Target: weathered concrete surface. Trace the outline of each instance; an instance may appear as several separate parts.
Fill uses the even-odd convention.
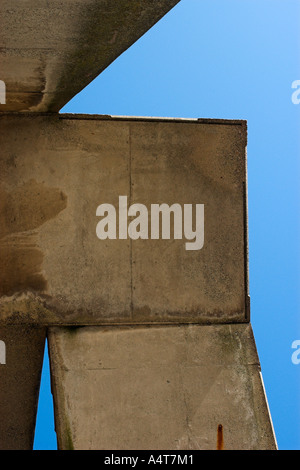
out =
[[[218,425],[222,425],[225,450],[235,450],[276,449],[276,444],[260,373],[260,368],[250,324],[198,326],[200,325],[148,327],[119,327],[50,328],[49,343],[58,445],[60,449],[113,449],[117,450],[138,449],[148,450],[205,449],[216,449]]]
[[[246,205],[246,125],[244,121],[197,120],[113,119],[108,117],[60,115],[3,115],[0,119],[1,154],[0,159],[0,239],[1,280],[0,317],[2,321],[47,324],[71,324],[94,325],[108,323],[164,323],[173,322],[216,323],[248,321],[248,299]],[[97,206],[103,203],[113,204],[117,209],[119,195],[128,196],[128,204],[143,203],[149,210],[151,204],[205,204],[205,241],[202,249],[190,252],[185,249],[185,239],[156,240],[150,239],[99,240],[96,235],[96,227],[100,219],[96,214]]]
[[[32,450],[37,408],[45,340],[45,329],[31,326],[17,326],[0,326],[0,339],[4,342],[6,350],[6,364],[0,364],[0,450]]]
[[[6,105],[0,105],[0,111],[57,111],[88,84],[123,52],[137,40],[180,1],[178,0],[25,0],[15,2],[10,0],[1,0],[0,7],[0,79],[6,83]]]

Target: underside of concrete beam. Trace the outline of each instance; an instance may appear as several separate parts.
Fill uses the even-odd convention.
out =
[[[0,326],[0,336],[3,347],[5,351],[5,360],[0,361],[0,450],[28,450],[32,449],[33,445],[38,400],[46,332],[44,328],[28,326],[17,326]]]
[[[15,111],[45,111],[56,112],[87,85],[122,53],[127,49],[180,1],[178,0],[25,0],[16,2],[9,0],[1,0],[0,9],[0,78],[6,85],[6,104],[1,104],[0,112]]]
[[[51,328],[49,334],[50,359],[52,375],[52,388],[54,396],[56,429],[59,449],[171,450],[196,449],[258,450],[276,449],[276,443],[264,391],[256,349],[250,324],[231,325],[148,327],[137,327],[121,328],[113,327]]]

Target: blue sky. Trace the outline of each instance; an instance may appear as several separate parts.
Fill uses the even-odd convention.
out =
[[[292,82],[300,79],[300,0],[182,0],[177,6],[87,87],[66,105],[60,112],[99,114],[196,118],[246,119],[248,123],[248,199],[249,221],[249,264],[251,307],[251,321],[261,364],[263,377],[279,449],[300,449],[300,366],[292,363],[292,342],[300,339],[300,252],[299,248],[300,222],[299,212],[300,192],[299,186],[300,166],[300,106],[292,103]],[[41,387],[35,442],[35,449],[56,449],[56,441],[53,426],[53,408],[49,381],[48,360],[46,355]]]

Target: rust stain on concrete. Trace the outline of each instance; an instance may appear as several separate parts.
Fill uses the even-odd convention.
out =
[[[224,441],[223,432],[223,428],[222,424],[220,424],[218,425],[217,436],[217,450],[224,450]]]
[[[43,252],[39,249],[37,239],[38,233],[37,229],[49,220],[57,216],[67,205],[67,197],[60,189],[47,187],[43,184],[31,179],[18,188],[14,192],[0,191],[0,262],[1,266],[0,279],[0,295],[10,295],[24,290],[45,291],[47,287],[47,282],[42,273]]]

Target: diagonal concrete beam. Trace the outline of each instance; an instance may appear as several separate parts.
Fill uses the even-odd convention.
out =
[[[2,0],[0,6],[0,80],[4,82],[6,87],[6,104],[1,101],[0,112],[23,111],[57,112],[75,95],[86,86],[122,53],[127,49],[181,0],[25,0],[21,2],[13,2],[9,0]]]
[[[251,324],[237,325],[207,325],[139,327],[49,328],[49,346],[58,448],[64,450],[86,450],[101,449],[128,450],[132,449],[155,450],[163,449],[182,450],[213,450],[217,448],[220,427],[223,435],[222,443],[225,450],[275,450],[277,447],[264,390]]]

